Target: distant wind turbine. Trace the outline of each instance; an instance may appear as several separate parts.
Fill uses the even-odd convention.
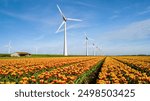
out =
[[[38,49],[39,48],[35,47],[35,53],[38,54]]]
[[[59,32],[60,28],[64,25],[64,52],[63,53],[66,57],[68,55],[67,48],[67,33],[66,28],[67,30],[66,26],[67,28],[66,23],[68,21],[83,21],[79,19],[67,18],[65,16],[62,12],[59,6],[57,4],[57,7],[62,17],[63,21],[57,30],[56,33]]]
[[[8,54],[12,53],[11,52],[11,47],[12,49],[11,42],[10,40],[8,44],[9,45],[4,46],[8,48]]]
[[[86,33],[85,34],[85,38],[86,50],[86,56],[90,55],[88,53],[89,42],[90,43],[92,43],[90,42],[95,40],[93,39],[88,37]]]
[[[96,47],[97,54],[98,56],[98,52],[100,51],[100,48],[97,46]]]
[[[95,44],[93,42],[92,46],[93,44],[93,56],[95,56]]]
[[[86,56],[88,56],[88,38],[86,33],[85,33],[86,45]]]

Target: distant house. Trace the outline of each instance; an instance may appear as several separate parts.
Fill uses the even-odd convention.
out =
[[[31,56],[31,54],[26,52],[14,52],[16,53],[12,53],[11,56],[12,57],[16,57],[27,56]]]

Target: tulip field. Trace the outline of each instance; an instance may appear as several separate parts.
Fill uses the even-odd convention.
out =
[[[111,56],[113,57],[107,56],[80,56],[76,57],[44,57],[38,58],[40,57],[34,58],[9,58],[1,59],[0,57],[0,84],[150,84],[150,56]]]

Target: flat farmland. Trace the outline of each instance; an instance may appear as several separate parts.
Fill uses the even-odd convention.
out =
[[[75,57],[44,57],[38,58],[40,57],[34,58],[6,58],[0,59],[0,84],[149,84],[150,82],[150,56],[106,56],[90,56],[86,57],[82,56]]]

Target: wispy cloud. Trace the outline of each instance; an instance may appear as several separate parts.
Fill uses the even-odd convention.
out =
[[[142,15],[145,14],[150,13],[150,6],[148,6],[148,8],[147,6],[145,10],[138,13],[138,15]]]
[[[138,15],[142,15],[148,13],[150,13],[150,9],[143,11],[138,13]]]
[[[0,13],[5,14],[5,15],[13,17],[18,19],[25,20],[29,21],[42,23],[45,24],[49,24],[53,25],[56,24],[54,20],[55,19],[53,19],[39,18],[34,15],[33,17],[32,14],[28,13],[17,13],[8,11],[0,10]]]
[[[148,6],[147,9],[150,9],[150,6]]]
[[[119,17],[119,15],[114,15],[110,17],[111,20],[115,19]]]
[[[42,35],[39,36],[34,39],[36,41],[42,40],[42,39],[46,36],[42,34]]]
[[[33,21],[34,19],[30,16],[19,14],[14,13],[12,12],[1,10],[0,9],[0,13],[2,13],[9,16],[21,19]]]
[[[106,33],[104,37],[105,38],[112,40],[137,40],[144,39],[150,37],[150,19],[148,19],[146,20],[134,22],[128,25],[123,27],[123,28],[113,31]]]
[[[120,14],[122,11],[120,10],[114,10],[113,13],[114,14],[110,17],[108,18],[112,20],[118,18]]]
[[[79,2],[75,2],[78,4],[86,7],[93,7],[91,8],[95,7],[96,7],[96,6],[86,2],[81,1],[77,1]]]

